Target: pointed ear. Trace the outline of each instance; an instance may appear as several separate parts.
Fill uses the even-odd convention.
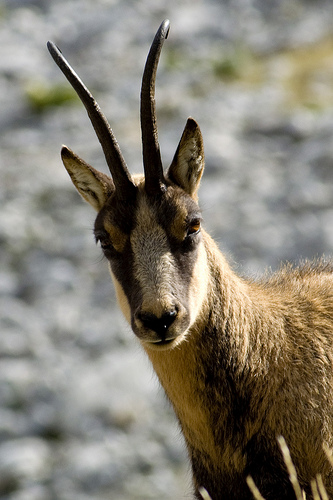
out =
[[[112,179],[106,175],[96,170],[75,154],[75,153],[65,146],[62,147],[61,154],[64,165],[70,176],[72,181],[79,193],[96,211],[100,211],[108,198],[114,191],[114,185]]]
[[[190,117],[187,122],[174,157],[168,171],[168,178],[173,182],[185,190],[191,197],[197,201],[197,194],[204,167],[204,155],[203,140],[201,132],[197,122]]]

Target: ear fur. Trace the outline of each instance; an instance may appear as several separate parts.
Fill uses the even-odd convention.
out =
[[[72,181],[79,193],[96,211],[100,211],[106,201],[115,189],[112,179],[106,175],[96,170],[83,160],[67,147],[63,146],[61,153],[63,163],[72,180]]]
[[[197,201],[197,194],[201,178],[204,168],[204,152],[202,135],[199,127],[196,121],[192,118],[188,118],[181,138],[174,157],[168,171],[168,178],[173,182],[178,185],[195,200]]]

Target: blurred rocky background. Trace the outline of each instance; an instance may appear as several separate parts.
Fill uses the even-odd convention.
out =
[[[100,249],[94,245],[92,229],[95,214],[77,195],[61,163],[59,152],[63,142],[96,167],[107,171],[100,148],[85,112],[45,49],[48,38],[57,43],[97,98],[109,120],[132,172],[141,170],[139,114],[139,92],[144,63],[152,38],[161,21],[167,17],[171,22],[170,36],[164,47],[158,72],[157,103],[160,140],[165,166],[170,163],[188,115],[199,121],[205,139],[206,169],[200,192],[205,224],[239,272],[254,277],[279,266],[279,262],[332,254],[333,244],[333,2],[326,0],[0,0],[0,499],[13,500],[166,500],[191,498],[186,456],[175,418],[137,342],[116,306],[114,291]]]

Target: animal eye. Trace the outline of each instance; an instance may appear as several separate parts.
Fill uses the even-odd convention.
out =
[[[193,235],[199,232],[201,227],[201,222],[199,219],[195,219],[190,222],[190,223],[187,230],[187,236],[192,235]]]
[[[103,251],[107,251],[113,249],[113,245],[110,242],[102,241],[101,240],[100,245]]]
[[[97,234],[96,237],[96,243],[99,243],[101,247],[101,248],[105,254],[109,253],[109,252],[114,250],[113,244],[111,242],[109,237],[103,234]]]

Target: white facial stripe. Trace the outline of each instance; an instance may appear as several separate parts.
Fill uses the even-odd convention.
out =
[[[200,244],[198,254],[196,262],[194,266],[189,293],[190,315],[190,322],[192,325],[196,321],[197,317],[200,312],[204,302],[207,297],[207,293],[209,270],[208,271],[207,256],[203,244]]]
[[[165,229],[158,222],[155,208],[149,204],[144,195],[139,201],[136,213],[135,227],[129,236],[132,253],[131,261],[133,268],[127,270],[135,281],[134,295],[129,299],[122,285],[122,274],[117,273],[117,277],[111,272],[117,295],[117,299],[124,315],[141,341],[151,343],[153,349],[159,338],[159,334],[154,328],[150,329],[142,319],[142,313],[160,318],[170,311],[177,311],[176,319],[168,329],[168,334],[176,340],[164,348],[172,348],[184,340],[190,328],[197,320],[206,298],[208,273],[206,253],[203,244],[199,244],[198,252],[194,255],[189,253],[189,259],[197,259],[187,262],[190,268],[186,269],[186,258],[184,262],[185,267],[182,272],[179,267],[180,263],[172,253],[170,248],[169,237]],[[172,225],[174,221],[170,220],[170,230],[173,238]]]
[[[134,274],[141,288],[143,299],[142,308],[158,316],[171,307],[173,302],[173,292],[175,284],[175,270],[173,257],[170,251],[166,234],[162,227],[157,223],[155,215],[144,199],[138,208],[137,217],[137,225],[133,231],[130,238],[134,257]]]

